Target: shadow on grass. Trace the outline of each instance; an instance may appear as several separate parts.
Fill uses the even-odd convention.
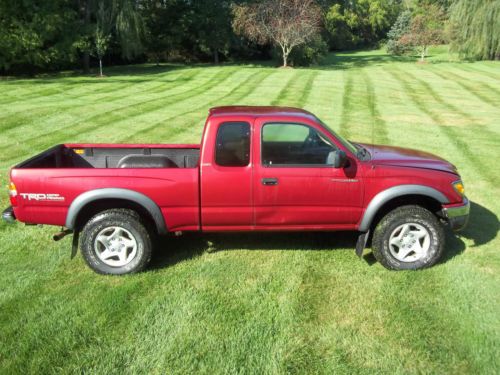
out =
[[[347,52],[330,54],[324,59],[320,65],[314,68],[321,69],[345,69],[360,68],[368,66],[374,66],[397,62],[406,62],[415,63],[416,60],[410,56],[397,56],[385,54],[374,54],[373,51],[355,51],[351,52]]]
[[[196,233],[186,234],[180,237],[163,237],[159,239],[151,264],[150,269],[157,269],[167,267],[182,261],[195,258],[206,252],[228,251],[237,249],[278,251],[285,250],[317,250],[354,249],[357,238],[357,232],[246,232],[244,233],[212,233],[208,234]]]
[[[357,232],[249,232],[247,233],[223,233],[213,234],[191,233],[178,237],[164,237],[159,240],[149,269],[158,269],[170,266],[182,261],[195,258],[206,252],[226,251],[238,249],[255,250],[325,250],[348,249],[354,250],[358,234]],[[468,227],[457,235],[450,230],[446,229],[446,248],[445,253],[440,263],[444,263],[465,251],[466,246],[461,237],[474,240],[474,247],[484,245],[495,239],[499,230],[499,224],[497,216],[491,211],[477,203],[471,202],[470,218]],[[364,256],[364,260],[370,265],[375,264],[375,258],[369,253]]]
[[[441,264],[460,254],[466,249],[466,244],[462,241],[462,237],[473,241],[474,245],[471,247],[477,247],[488,243],[496,238],[500,227],[499,220],[495,213],[494,213],[485,207],[471,201],[471,206],[469,222],[466,228],[462,231],[455,234],[448,230],[446,233],[447,248],[445,254],[442,259]]]

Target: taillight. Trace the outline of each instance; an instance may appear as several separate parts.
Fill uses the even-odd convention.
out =
[[[17,190],[15,184],[12,182],[10,182],[9,188],[9,192],[10,202],[12,206],[16,206],[17,204]]]

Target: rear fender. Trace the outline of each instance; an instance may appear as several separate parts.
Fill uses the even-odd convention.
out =
[[[113,199],[127,200],[140,205],[150,214],[154,221],[159,234],[167,234],[167,229],[163,215],[157,204],[150,198],[143,194],[132,190],[117,188],[105,188],[103,189],[98,189],[85,192],[74,199],[69,208],[65,225],[69,229],[74,230],[79,213],[89,204],[98,200]]]

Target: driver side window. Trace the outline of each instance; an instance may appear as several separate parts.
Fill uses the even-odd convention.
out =
[[[271,123],[263,125],[261,146],[262,152],[262,161],[265,166],[295,165],[320,166],[333,164],[333,152],[337,149],[326,136],[322,134],[310,126],[298,124]]]

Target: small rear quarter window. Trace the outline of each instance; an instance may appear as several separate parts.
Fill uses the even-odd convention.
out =
[[[217,165],[227,167],[239,167],[248,166],[250,159],[250,124],[246,122],[225,122],[220,125],[217,132],[216,143],[215,161]]]

